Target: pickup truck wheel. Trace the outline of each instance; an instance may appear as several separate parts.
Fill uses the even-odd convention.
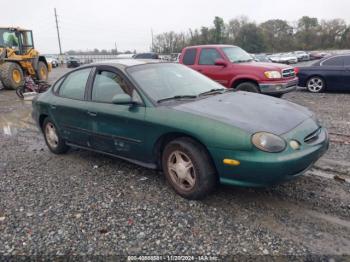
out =
[[[179,138],[170,142],[165,148],[162,155],[162,165],[163,171],[168,182],[178,194],[185,198],[193,200],[198,200],[205,197],[215,188],[217,181],[216,171],[208,154],[205,148],[193,140],[185,137],[183,138]]]
[[[255,83],[249,82],[244,82],[240,84],[236,87],[236,90],[243,91],[258,93],[260,93],[260,91],[258,87]]]

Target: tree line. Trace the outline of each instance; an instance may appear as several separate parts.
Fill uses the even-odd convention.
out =
[[[74,56],[75,55],[109,55],[128,54],[136,54],[136,50],[131,51],[129,50],[128,50],[124,52],[120,52],[116,49],[111,49],[109,50],[105,49],[101,49],[95,48],[91,50],[81,51],[83,50],[70,50],[65,52],[65,54]]]
[[[185,46],[208,44],[231,44],[240,46],[250,53],[260,53],[264,52],[269,53],[301,50],[350,49],[350,26],[342,19],[321,20],[308,16],[304,16],[297,21],[293,23],[280,19],[272,19],[259,24],[249,20],[247,16],[242,16],[232,19],[226,23],[221,17],[216,16],[211,27],[207,27],[203,26],[198,29],[190,29],[186,32],[176,32],[172,31],[159,34],[155,36],[152,42],[151,50],[160,54],[179,53]]]

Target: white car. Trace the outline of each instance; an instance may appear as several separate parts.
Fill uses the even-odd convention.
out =
[[[116,59],[131,59],[136,55],[134,54],[118,54],[116,57]]]
[[[298,62],[298,58],[294,55],[291,53],[278,53],[280,54],[276,54],[269,56],[269,58],[272,62],[277,63],[290,64],[294,64]]]
[[[59,64],[57,59],[56,59],[52,57],[47,57],[46,59],[48,63],[49,63],[53,66],[51,67],[54,68],[58,67]]]
[[[308,52],[302,51],[296,51],[292,53],[298,58],[298,61],[309,61],[310,59],[310,54],[306,53]]]

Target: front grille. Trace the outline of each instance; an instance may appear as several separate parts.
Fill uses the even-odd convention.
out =
[[[321,128],[318,129],[312,133],[305,137],[304,142],[308,144],[312,144],[313,142],[317,141],[321,132]]]
[[[295,77],[295,72],[293,68],[290,68],[282,70],[282,77],[285,78]]]

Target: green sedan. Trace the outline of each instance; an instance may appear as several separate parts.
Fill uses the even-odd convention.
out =
[[[81,148],[117,157],[148,168],[162,170],[167,180],[177,193],[188,199],[200,199],[208,195],[218,183],[240,186],[255,187],[264,187],[290,180],[301,175],[328,150],[329,140],[326,129],[321,127],[315,116],[308,109],[293,103],[263,95],[227,89],[199,73],[183,65],[151,61],[131,60],[121,60],[107,63],[92,64],[70,72],[63,76],[46,92],[38,96],[33,102],[33,117],[42,131],[48,148],[55,154],[65,153],[71,147]]]

